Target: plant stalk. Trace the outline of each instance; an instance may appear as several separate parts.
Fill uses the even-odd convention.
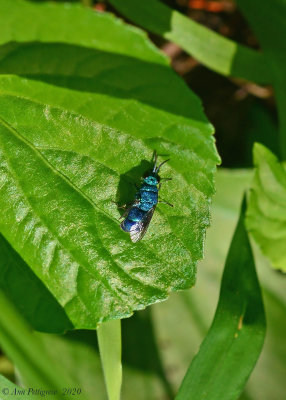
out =
[[[109,400],[120,400],[120,395],[122,380],[121,348],[121,319],[117,320],[113,320],[102,324],[98,327],[97,332],[100,354],[102,367],[104,374],[106,388]]]

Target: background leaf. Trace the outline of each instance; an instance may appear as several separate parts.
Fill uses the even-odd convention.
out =
[[[263,252],[271,261],[274,268],[283,270],[286,273],[286,251],[285,247],[286,235],[286,174],[284,166],[278,162],[277,158],[265,147],[260,144],[255,144],[254,151],[254,163],[256,167],[255,174],[249,194],[247,216],[247,228]]]
[[[53,360],[45,350],[40,338],[33,335],[29,327],[25,321],[8,300],[1,290],[0,293],[0,303],[1,307],[0,320],[0,343],[2,348],[19,369],[25,383],[27,385],[48,390],[55,390],[54,399],[62,399],[62,388],[67,387],[72,387],[73,382],[63,369],[54,364]],[[7,387],[11,390],[11,384]]]
[[[203,397],[207,399],[224,399],[229,400],[238,398],[261,352],[265,334],[265,319],[262,299],[259,285],[255,270],[255,266],[249,241],[244,224],[245,209],[246,205],[244,203],[241,214],[230,248],[227,258],[221,285],[220,297],[213,323],[198,352],[191,364],[180,388],[176,399],[199,399]]]
[[[239,44],[218,34],[187,17],[177,11],[170,8],[160,1],[154,0],[137,1],[131,0],[108,0],[112,5],[127,18],[148,30],[176,43],[183,49],[209,68],[224,75],[236,76],[260,83],[268,83],[271,79],[265,58],[263,54]]]
[[[21,43],[25,43],[37,40],[42,43],[55,43],[76,44],[76,45],[130,56],[142,60],[155,62],[167,65],[167,58],[157,51],[154,45],[150,42],[146,40],[146,34],[140,30],[125,24],[119,19],[110,14],[97,13],[78,4],[65,3],[65,5],[52,2],[33,2],[22,0],[16,0],[12,3],[8,0],[0,0],[0,18],[1,22],[0,45],[12,42]],[[136,36],[136,42],[132,40]]]
[[[37,29],[36,14],[48,10],[39,18],[42,24],[51,28],[59,21],[58,14],[62,16],[61,33],[70,29],[62,27],[76,18],[76,24],[88,24],[91,31],[98,21],[101,33],[88,49],[88,42],[75,32],[66,44],[45,43],[9,44],[2,47],[2,59],[0,63],[1,108],[0,112],[1,152],[1,203],[3,214],[0,223],[1,232],[63,307],[75,328],[96,328],[98,322],[128,316],[135,310],[166,298],[171,291],[193,286],[196,262],[202,257],[205,230],[209,223],[209,202],[214,191],[213,176],[218,159],[212,135],[213,129],[204,116],[199,101],[166,64],[166,59],[136,30],[124,25],[108,15],[99,15],[90,10],[82,10],[76,6],[27,4],[19,1],[19,9],[26,11],[35,24],[34,28],[20,22],[19,31],[28,40],[52,40],[44,28]],[[156,148],[162,159],[170,157],[171,161],[162,172],[164,176],[172,176],[174,180],[162,187],[162,198],[175,202],[174,209],[158,207],[147,235],[142,242],[133,245],[128,236],[119,229],[119,213],[114,202],[125,203],[132,199],[136,190],[134,186],[151,166],[152,151]],[[117,48],[110,35],[110,31],[123,30],[122,36],[126,35],[126,44]],[[8,3],[2,0],[3,20],[9,9]],[[7,21],[6,26],[6,41],[11,25]],[[131,58],[129,49],[137,47]],[[26,64],[26,59],[32,59],[34,63]],[[107,37],[112,44],[106,45]]]

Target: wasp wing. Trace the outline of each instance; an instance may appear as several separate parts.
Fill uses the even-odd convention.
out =
[[[127,208],[124,207],[125,209],[124,213],[119,217],[119,220],[124,219],[126,218],[128,214],[132,207],[136,206],[139,202],[140,201],[136,199],[131,203],[129,203]],[[121,221],[123,222],[119,225],[121,226],[124,221]],[[120,208],[124,208],[122,207],[117,207]]]
[[[147,230],[155,210],[156,206],[153,206],[146,214],[142,219],[143,220],[139,221],[134,225],[132,227],[130,230],[130,235],[131,241],[135,243],[142,239],[145,234]]]

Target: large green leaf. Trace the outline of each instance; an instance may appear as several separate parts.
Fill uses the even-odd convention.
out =
[[[254,163],[256,167],[255,174],[252,184],[251,190],[249,194],[247,216],[247,228],[257,242],[265,256],[271,260],[274,268],[283,270],[286,273],[286,248],[285,244],[286,240],[286,172],[283,164],[279,163],[277,159],[267,148],[260,144],[255,144],[254,151]]]
[[[265,320],[263,304],[259,284],[256,274],[254,261],[246,229],[244,223],[245,206],[244,204],[241,214],[228,254],[223,275],[219,301],[213,323],[197,354],[191,364],[183,381],[176,399],[211,399],[228,400],[237,399],[243,388],[261,352],[265,334]]]
[[[274,86],[280,122],[280,151],[284,161],[286,158],[286,116],[285,112],[286,102],[286,77],[285,73],[286,53],[286,43],[285,39],[286,33],[286,26],[285,22],[286,16],[286,0],[260,1],[258,4],[257,0],[235,0],[250,23],[259,40],[265,55],[265,59],[272,77],[271,80]]]
[[[0,223],[1,232],[64,308],[68,317],[75,327],[95,328],[100,321],[128,316],[136,309],[166,298],[171,291],[193,286],[196,262],[202,257],[205,230],[209,223],[209,202],[214,191],[213,176],[218,158],[212,136],[213,129],[203,114],[200,103],[166,64],[166,59],[136,30],[122,24],[112,17],[70,6],[28,4],[19,0],[19,7],[25,7],[30,18],[25,27],[21,21],[22,33],[28,32],[27,39],[50,41],[54,38],[35,28],[30,31],[29,21],[35,19],[36,12],[42,12],[41,20],[44,26],[51,26],[59,20],[57,13],[61,15],[61,32],[67,32],[71,21],[102,30],[90,46],[86,38],[83,46],[75,31],[68,44],[48,43],[9,44],[2,47],[0,66],[0,86],[1,182],[0,201],[3,212]],[[139,183],[140,177],[150,166],[153,148],[172,159],[162,172],[166,176],[172,176],[173,181],[162,186],[162,197],[175,203],[173,210],[163,205],[158,207],[146,236],[140,243],[132,244],[128,236],[119,229],[119,212],[113,201],[126,202],[131,201],[136,190],[133,183]],[[124,47],[109,36],[110,30],[127,37]],[[1,1],[6,6],[0,17],[5,19],[9,4]],[[131,58],[131,48],[136,48]]]
[[[108,0],[113,5],[125,16],[146,29],[176,43],[183,49],[209,68],[222,74],[236,76],[261,83],[269,83],[271,76],[267,67],[267,62],[263,54],[250,49],[226,38],[199,24],[175,10],[173,10],[161,2],[156,0]]]

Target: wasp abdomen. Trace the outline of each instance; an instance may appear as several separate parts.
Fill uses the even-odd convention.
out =
[[[147,212],[138,207],[139,205],[138,203],[138,206],[134,206],[131,208],[130,209],[126,218],[123,222],[121,226],[124,231],[129,232],[133,225],[135,225],[137,222],[142,220],[146,213]]]

